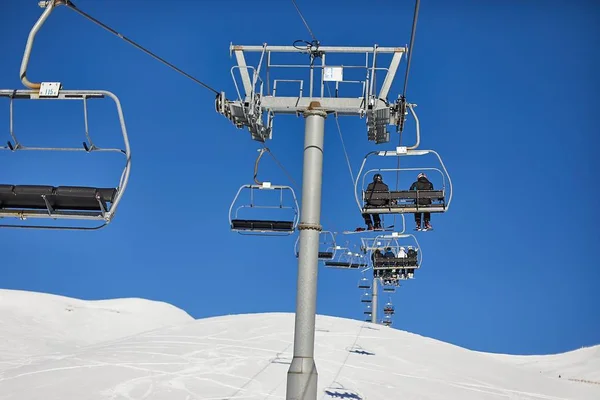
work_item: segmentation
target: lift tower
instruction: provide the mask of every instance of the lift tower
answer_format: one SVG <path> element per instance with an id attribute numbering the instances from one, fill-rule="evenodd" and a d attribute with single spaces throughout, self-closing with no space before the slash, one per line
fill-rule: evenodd
<path id="1" fill-rule="evenodd" d="M 272 138 L 274 116 L 278 114 L 303 115 L 305 120 L 304 158 L 300 222 L 297 289 L 293 359 L 288 372 L 286 400 L 317 400 L 317 371 L 314 359 L 314 348 L 319 239 L 321 202 L 324 125 L 328 114 L 339 116 L 358 116 L 366 119 L 368 140 L 378 144 L 390 142 L 389 125 L 396 125 L 397 131 L 403 122 L 406 108 L 400 99 L 390 103 L 387 98 L 402 57 L 407 51 L 407 47 L 361 47 L 321 46 L 316 42 L 302 42 L 304 45 L 274 46 L 265 44 L 256 46 L 230 45 L 230 54 L 234 54 L 238 65 L 232 67 L 231 71 L 238 97 L 236 100 L 227 100 L 223 91 L 215 99 L 216 111 L 228 118 L 238 128 L 247 128 L 253 139 L 262 143 Z M 258 59 L 256 66 L 248 65 L 246 59 L 250 52 Z M 302 54 L 305 63 L 285 63 Z M 289 84 L 297 85 L 298 91 L 290 92 Z M 308 74 L 308 94 L 304 88 Z M 286 85 L 286 92 L 282 95 L 282 85 Z M 237 82 L 241 79 L 242 93 Z M 329 87 L 330 82 L 335 85 L 334 90 Z M 334 63 L 326 64 L 330 57 Z M 350 60 L 354 56 L 355 65 Z"/>

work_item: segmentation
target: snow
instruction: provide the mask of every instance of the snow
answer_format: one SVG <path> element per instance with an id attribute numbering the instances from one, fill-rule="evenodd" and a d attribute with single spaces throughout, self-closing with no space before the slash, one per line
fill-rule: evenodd
<path id="1" fill-rule="evenodd" d="M 540 372 L 546 375 L 555 377 L 560 375 L 562 378 L 592 382 L 600 385 L 600 345 L 590 347 L 586 347 L 561 354 L 521 356 L 498 354 L 490 354 L 498 359 L 521 367 Z"/>
<path id="2" fill-rule="evenodd" d="M 158 400 L 285 399 L 286 375 L 292 357 L 294 314 L 285 313 L 232 315 L 196 320 L 174 306 L 138 299 L 84 301 L 28 292 L 0 291 L 0 356 L 5 362 L 0 364 L 0 399 L 61 399 L 154 399 Z M 556 400 L 600 399 L 600 385 L 561 378 L 556 373 L 579 380 L 595 380 L 598 376 L 600 355 L 597 347 L 557 355 L 541 356 L 511 356 L 477 352 L 400 330 L 358 321 L 319 315 L 317 321 L 315 356 L 319 378 L 319 399 L 383 400 L 398 399 L 485 400 L 489 399 Z"/>
<path id="3" fill-rule="evenodd" d="M 42 293 L 12 290 L 0 290 L 0 368 L 12 359 L 56 352 L 60 353 L 88 345 L 119 338 L 171 325 L 179 325 L 195 320 L 184 311 L 169 304 L 136 298 L 89 301 Z"/>

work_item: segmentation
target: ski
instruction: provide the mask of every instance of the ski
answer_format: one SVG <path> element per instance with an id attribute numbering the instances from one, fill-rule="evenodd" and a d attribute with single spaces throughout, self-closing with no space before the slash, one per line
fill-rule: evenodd
<path id="1" fill-rule="evenodd" d="M 388 232 L 393 231 L 394 225 L 392 225 L 387 227 L 383 228 L 368 230 L 365 228 L 360 227 L 355 229 L 354 231 L 343 231 L 343 234 L 354 234 L 358 233 L 379 232 Z"/>
<path id="2" fill-rule="evenodd" d="M 414 228 L 415 231 L 419 231 L 423 232 L 427 231 L 431 231 L 434 229 L 432 228 L 428 228 L 430 229 L 424 228 Z"/>

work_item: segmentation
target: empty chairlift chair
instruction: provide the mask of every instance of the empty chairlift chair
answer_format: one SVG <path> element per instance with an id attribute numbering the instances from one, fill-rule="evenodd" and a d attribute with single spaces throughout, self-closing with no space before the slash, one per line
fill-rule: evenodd
<path id="1" fill-rule="evenodd" d="M 119 99 L 111 92 L 100 90 L 63 90 L 60 82 L 44 82 L 36 83 L 30 82 L 27 76 L 28 63 L 36 34 L 56 6 L 65 3 L 52 1 L 44 3 L 45 10 L 31 30 L 28 38 L 21 65 L 20 75 L 22 82 L 29 90 L 0 90 L 0 98 L 8 99 L 9 113 L 9 132 L 10 138 L 0 150 L 5 150 L 15 154 L 25 151 L 65 152 L 82 151 L 92 154 L 107 152 L 115 152 L 123 155 L 125 159 L 124 167 L 117 185 L 110 187 L 84 186 L 58 186 L 54 183 L 41 185 L 21 185 L 8 181 L 0 182 L 0 227 L 20 228 L 92 230 L 102 228 L 112 221 L 127 185 L 130 171 L 131 153 L 123 114 Z M 82 101 L 84 122 L 82 130 L 87 140 L 81 147 L 58 147 L 28 146 L 19 140 L 22 136 L 15 121 L 14 110 L 16 102 L 25 100 L 40 101 Z M 116 106 L 124 148 L 100 148 L 92 141 L 88 124 L 88 100 L 108 98 L 113 100 Z M 47 221 L 48 225 L 37 225 L 43 219 Z M 75 224 L 75 220 L 80 221 L 80 225 Z M 23 135 L 27 141 L 27 135 Z"/>
<path id="2" fill-rule="evenodd" d="M 339 248 L 340 247 L 336 246 L 335 237 L 333 233 L 329 231 L 321 231 L 319 235 L 319 243 L 318 260 L 332 260 L 336 255 L 336 253 Z M 295 256 L 299 258 L 299 251 L 298 247 L 300 238 L 298 237 L 295 243 L 294 250 Z"/>
<path id="3" fill-rule="evenodd" d="M 130 171 L 131 155 L 125 122 L 119 100 L 113 93 L 105 91 L 73 90 L 60 90 L 60 83 L 42 83 L 39 91 L 33 90 L 0 90 L 0 98 L 7 98 L 9 102 L 9 128 L 10 140 L 0 150 L 7 150 L 13 153 L 24 151 L 81 151 L 93 154 L 108 152 L 115 152 L 123 155 L 125 160 L 124 167 L 117 185 L 113 187 L 37 185 L 16 185 L 10 182 L 1 182 L 0 187 L 0 221 L 15 218 L 22 222 L 0 222 L 0 227 L 36 228 L 41 229 L 67 229 L 90 230 L 102 228 L 112 221 L 127 185 Z M 20 140 L 21 135 L 16 132 L 13 112 L 15 100 L 60 100 L 67 101 L 80 100 L 83 104 L 86 141 L 79 147 L 32 147 L 24 145 Z M 88 128 L 88 99 L 111 98 L 116 105 L 124 144 L 124 148 L 102 148 L 95 145 Z M 52 224 L 44 225 L 24 221 L 39 221 L 40 219 L 53 220 Z M 74 225 L 74 220 L 87 221 L 80 225 Z"/>
<path id="4" fill-rule="evenodd" d="M 325 266 L 328 267 L 346 269 L 358 269 L 363 268 L 368 266 L 368 265 L 363 254 L 352 252 L 349 248 L 345 247 L 336 246 L 336 256 L 334 259 L 326 260 L 325 262 Z"/>
<path id="5" fill-rule="evenodd" d="M 364 292 L 361 297 L 361 302 L 364 303 L 372 303 L 372 297 L 371 293 L 367 292 Z"/>
<path id="6" fill-rule="evenodd" d="M 291 235 L 296 229 L 299 217 L 299 208 L 295 193 L 291 187 L 280 185 L 273 185 L 269 182 L 264 182 L 260 184 L 251 184 L 241 186 L 236 195 L 230 207 L 229 215 L 229 219 L 231 230 L 243 234 L 249 234 L 271 236 Z M 258 203 L 256 199 L 257 195 L 277 194 L 279 203 L 275 204 Z M 287 215 L 283 218 L 274 218 L 273 214 L 284 211 Z M 244 192 L 250 196 L 247 202 L 241 201 L 240 196 Z M 284 193 L 289 193 L 290 199 L 285 199 Z M 269 216 L 265 218 L 264 213 L 269 214 Z M 248 217 L 251 214 L 252 218 Z"/>
<path id="7" fill-rule="evenodd" d="M 359 280 L 358 287 L 360 289 L 370 289 L 371 287 L 371 282 L 368 278 L 364 277 L 363 277 Z"/>

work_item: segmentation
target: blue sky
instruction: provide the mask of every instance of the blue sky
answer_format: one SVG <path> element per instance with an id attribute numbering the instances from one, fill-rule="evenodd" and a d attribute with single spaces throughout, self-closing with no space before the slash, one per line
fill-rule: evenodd
<path id="1" fill-rule="evenodd" d="M 431 217 L 435 231 L 418 235 L 426 261 L 414 280 L 406 283 L 392 298 L 397 310 L 393 326 L 477 350 L 525 354 L 560 352 L 600 343 L 598 244 L 598 170 L 598 91 L 600 7 L 592 1 L 571 2 L 463 1 L 426 1 L 421 6 L 407 98 L 417 106 L 422 130 L 421 147 L 439 151 L 453 179 L 455 194 L 449 213 Z M 40 291 L 88 299 L 140 297 L 170 302 L 198 318 L 226 314 L 294 310 L 297 264 L 293 249 L 297 236 L 270 238 L 242 236 L 229 231 L 228 209 L 240 185 L 252 183 L 254 161 L 259 144 L 214 111 L 214 95 L 62 6 L 56 9 L 36 39 L 28 76 L 33 80 L 61 81 L 66 89 L 101 89 L 113 91 L 122 101 L 133 153 L 130 183 L 113 224 L 98 232 L 0 230 L 0 247 L 3 251 L 0 288 Z M 227 2 L 155 1 L 106 2 L 79 0 L 78 7 L 234 98 L 229 44 L 287 44 L 310 37 L 290 1 Z M 360 1 L 329 2 L 297 1 L 322 45 L 403 46 L 409 42 L 414 3 L 410 1 L 378 1 L 367 7 Z M 120 160 L 109 157 L 101 164 L 75 155 L 41 156 L 0 152 L 2 184 L 111 185 L 119 179 Z M 326 120 L 322 222 L 327 230 L 341 231 L 362 225 L 334 117 Z M 79 143 L 83 140 L 81 105 L 43 104 L 23 105 L 16 114 L 19 133 L 24 143 Z M 0 17 L 5 34 L 0 35 L 0 88 L 22 89 L 18 72 L 28 32 L 41 13 L 35 1 L 2 3 Z M 357 272 L 319 269 L 318 313 L 362 319 Z M 273 140 L 267 144 L 297 182 L 301 182 L 304 123 L 301 117 L 277 116 Z M 367 140 L 363 119 L 348 117 L 339 119 L 345 143 L 355 174 L 367 151 L 394 147 L 393 143 L 377 146 Z M 106 106 L 91 113 L 90 131 L 107 144 L 116 138 L 116 114 Z M 265 154 L 258 177 L 282 184 L 292 184 L 276 163 Z M 393 99 L 402 91 L 404 61 L 389 97 Z M 0 126 L 7 127 L 8 103 L 2 103 Z M 358 243 L 358 236 L 337 235 L 340 242 Z M 413 124 L 405 132 L 406 141 L 414 140 Z M 400 181 L 408 186 L 415 176 L 404 176 Z"/>

